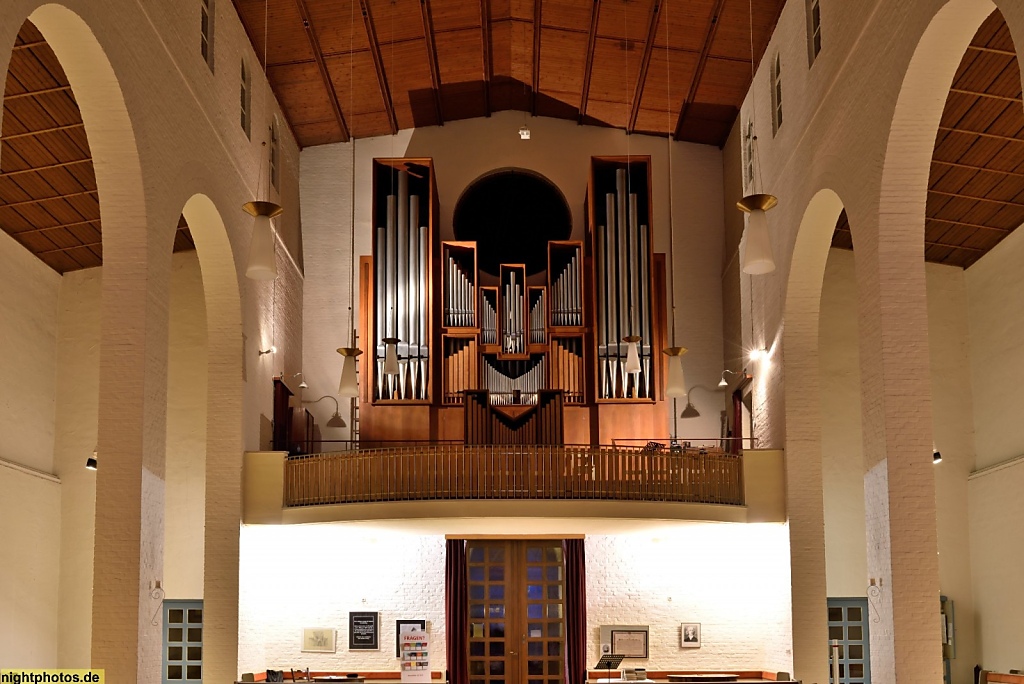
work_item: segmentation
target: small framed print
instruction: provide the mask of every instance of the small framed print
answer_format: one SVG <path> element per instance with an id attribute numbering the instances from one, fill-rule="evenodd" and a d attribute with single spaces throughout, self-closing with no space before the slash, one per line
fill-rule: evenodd
<path id="1" fill-rule="evenodd" d="M 617 630 L 613 629 L 611 632 L 611 640 L 612 654 L 617 655 L 622 655 L 629 658 L 648 658 L 648 638 L 649 632 L 646 630 Z"/>
<path id="2" fill-rule="evenodd" d="M 681 623 L 681 648 L 701 648 L 701 623 Z"/>
<path id="3" fill-rule="evenodd" d="M 337 632 L 332 628 L 304 628 L 301 652 L 336 653 L 336 648 L 335 637 Z"/>

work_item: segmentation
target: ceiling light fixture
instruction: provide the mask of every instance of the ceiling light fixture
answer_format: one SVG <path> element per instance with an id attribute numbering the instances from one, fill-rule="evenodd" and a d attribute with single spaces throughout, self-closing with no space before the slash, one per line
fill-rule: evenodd
<path id="1" fill-rule="evenodd" d="M 340 415 L 340 408 L 337 399 L 330 395 L 325 395 L 315 400 L 306 400 L 302 401 L 302 404 L 314 404 L 327 399 L 332 400 L 335 404 L 335 412 L 327 422 L 325 427 L 338 428 L 343 428 L 347 425 Z"/>
<path id="2" fill-rule="evenodd" d="M 246 277 L 256 280 L 275 280 L 278 274 L 276 264 L 275 235 L 271 220 L 283 212 L 283 207 L 269 201 L 256 200 L 243 205 L 242 209 L 254 217 L 254 221 L 246 272 Z M 266 109 L 267 98 L 266 93 L 269 88 L 267 77 L 267 50 L 268 6 L 269 0 L 265 0 L 264 37 L 263 47 L 264 89 L 264 109 Z M 257 187 L 257 198 L 264 193 L 263 180 L 264 164 L 261 153 Z M 265 140 L 261 147 L 268 147 Z"/>
<path id="3" fill-rule="evenodd" d="M 662 350 L 669 358 L 667 365 L 668 369 L 667 374 L 665 395 L 669 397 L 680 397 L 686 394 L 684 371 L 682 363 L 682 357 L 688 350 L 683 347 L 670 347 Z"/>
<path id="4" fill-rule="evenodd" d="M 627 343 L 627 356 L 624 368 L 624 372 L 628 374 L 639 374 L 642 369 L 639 356 L 638 343 L 642 337 L 635 335 L 625 336 L 622 341 Z"/>
<path id="5" fill-rule="evenodd" d="M 358 361 L 357 357 L 363 352 L 359 349 L 354 347 L 343 347 L 336 350 L 343 358 L 343 364 L 339 387 L 339 396 L 354 397 L 358 395 L 357 371 L 356 366 Z"/>

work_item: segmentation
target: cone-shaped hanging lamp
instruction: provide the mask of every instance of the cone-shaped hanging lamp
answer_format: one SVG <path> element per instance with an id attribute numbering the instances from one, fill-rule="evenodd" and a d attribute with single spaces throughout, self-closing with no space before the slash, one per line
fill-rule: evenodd
<path id="1" fill-rule="evenodd" d="M 398 375 L 400 370 L 397 355 L 397 350 L 398 338 L 389 337 L 382 340 L 385 344 L 385 353 L 383 371 L 386 375 Z"/>
<path id="2" fill-rule="evenodd" d="M 666 396 L 673 397 L 685 396 L 686 392 L 682 357 L 688 350 L 683 347 L 669 347 L 662 351 L 669 357 L 667 364 Z"/>
<path id="3" fill-rule="evenodd" d="M 629 374 L 634 373 L 640 373 L 642 369 L 639 357 L 638 343 L 642 338 L 638 336 L 633 335 L 622 338 L 628 344 L 627 351 L 627 357 L 624 371 Z"/>
<path id="4" fill-rule="evenodd" d="M 283 212 L 283 208 L 275 203 L 263 201 L 254 201 L 244 204 L 243 208 L 246 212 L 255 217 L 246 271 L 246 276 L 251 279 L 260 280 L 274 280 L 277 276 L 274 230 L 270 220 Z"/>
<path id="5" fill-rule="evenodd" d="M 749 215 L 743 238 L 745 248 L 742 257 L 742 271 L 747 274 L 756 275 L 766 274 L 776 270 L 767 225 L 766 212 L 777 205 L 778 200 L 775 196 L 768 194 L 754 194 L 746 196 L 737 203 L 737 207 Z"/>
<path id="6" fill-rule="evenodd" d="M 339 387 L 339 396 L 354 397 L 358 395 L 358 389 L 356 368 L 358 355 L 362 354 L 362 350 L 352 347 L 347 348 L 338 348 L 336 352 L 343 356 L 343 365 Z"/>

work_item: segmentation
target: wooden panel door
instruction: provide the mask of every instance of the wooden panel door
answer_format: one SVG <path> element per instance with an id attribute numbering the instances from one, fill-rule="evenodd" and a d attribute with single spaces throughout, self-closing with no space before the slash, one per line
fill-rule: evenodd
<path id="1" fill-rule="evenodd" d="M 468 545 L 469 639 L 469 668 L 470 684 L 562 684 L 565 642 L 564 563 L 560 540 L 505 540 L 501 541 L 471 541 Z"/>

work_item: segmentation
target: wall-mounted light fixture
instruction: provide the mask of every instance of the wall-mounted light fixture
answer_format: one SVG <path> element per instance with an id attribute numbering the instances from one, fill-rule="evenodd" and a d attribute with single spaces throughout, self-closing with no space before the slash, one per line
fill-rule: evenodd
<path id="1" fill-rule="evenodd" d="M 261 357 L 265 355 L 272 354 L 276 354 L 277 351 L 276 346 L 272 345 L 264 350 L 259 350 L 258 354 Z"/>
<path id="2" fill-rule="evenodd" d="M 933 445 L 933 464 L 939 464 L 942 460 L 942 456 L 939 450 Z"/>
<path id="3" fill-rule="evenodd" d="M 690 396 L 694 390 L 699 389 L 712 393 L 717 393 L 719 390 L 706 387 L 702 385 L 695 385 L 686 393 L 687 401 L 686 406 L 680 415 L 681 418 L 693 418 L 698 417 L 701 415 L 694 405 L 692 403 Z"/>
<path id="4" fill-rule="evenodd" d="M 726 369 L 722 373 L 721 378 L 717 386 L 724 389 L 729 386 L 729 383 L 726 379 L 726 374 L 737 376 L 748 379 L 753 377 L 745 372 L 737 372 Z"/>
<path id="5" fill-rule="evenodd" d="M 298 387 L 300 389 L 308 389 L 308 385 L 303 378 Z M 291 378 L 296 378 L 303 377 L 303 373 L 300 372 L 295 374 L 291 375 Z"/>
<path id="6" fill-rule="evenodd" d="M 98 446 L 87 459 L 85 467 L 86 469 L 94 471 L 97 470 L 98 464 Z"/>
<path id="7" fill-rule="evenodd" d="M 332 400 L 335 404 L 335 412 L 327 422 L 325 427 L 338 428 L 343 428 L 347 425 L 340 415 L 338 402 L 336 398 L 330 395 L 325 395 L 315 400 L 305 400 L 301 402 L 304 404 L 314 404 L 327 399 Z"/>

